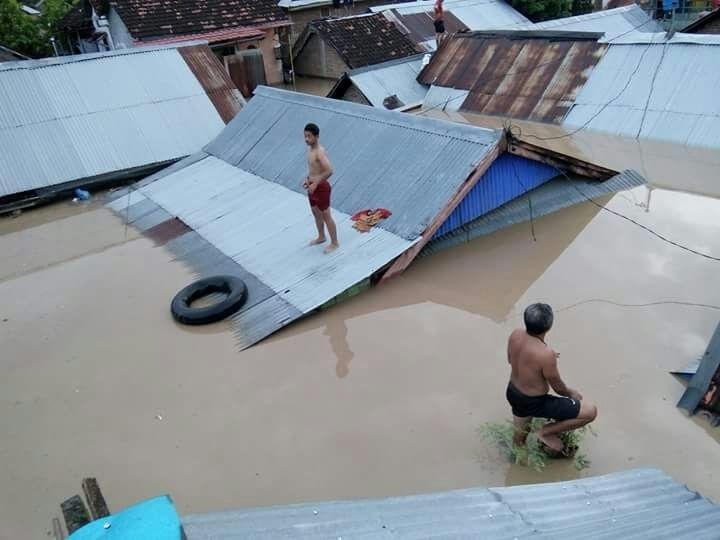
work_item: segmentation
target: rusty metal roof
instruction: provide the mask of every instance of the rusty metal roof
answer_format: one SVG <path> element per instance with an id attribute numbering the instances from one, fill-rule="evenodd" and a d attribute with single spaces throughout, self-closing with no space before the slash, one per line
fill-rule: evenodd
<path id="1" fill-rule="evenodd" d="M 208 46 L 202 45 L 196 45 L 178 48 L 179 52 L 213 104 L 219 115 L 226 124 L 230 122 L 239 111 L 244 99 L 226 71 Z"/>
<path id="2" fill-rule="evenodd" d="M 383 12 L 384 16 L 398 27 L 402 33 L 406 34 L 411 41 L 417 45 L 424 44 L 429 41 L 434 42 L 436 34 L 434 27 L 434 16 L 432 12 L 428 11 L 404 14 L 395 9 Z M 470 29 L 463 22 L 454 15 L 452 11 L 445 11 L 443 19 L 447 33 L 454 33 Z M 434 50 L 435 46 L 423 48 Z"/>
<path id="3" fill-rule="evenodd" d="M 421 83 L 469 91 L 461 106 L 460 110 L 491 115 L 499 115 L 543 122 L 560 123 L 594 68 L 605 53 L 607 45 L 596 42 L 600 35 L 589 33 L 550 32 L 537 31 L 524 32 L 493 31 L 458 34 L 446 40 L 429 65 L 420 73 L 418 79 Z"/>

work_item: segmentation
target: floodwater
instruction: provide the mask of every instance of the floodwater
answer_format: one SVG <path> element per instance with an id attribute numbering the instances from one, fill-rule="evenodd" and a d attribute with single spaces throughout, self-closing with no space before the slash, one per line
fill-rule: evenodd
<path id="1" fill-rule="evenodd" d="M 675 301 L 719 305 L 718 262 L 687 253 L 588 203 L 536 220 L 534 242 L 527 223 L 417 261 L 404 275 L 325 312 L 299 322 L 240 354 L 227 322 L 194 330 L 174 324 L 168 310 L 171 298 L 193 276 L 163 248 L 129 230 L 103 207 L 77 209 L 63 204 L 0 220 L 0 408 L 0 540 L 44 537 L 63 500 L 79 491 L 82 477 L 97 476 L 112 512 L 156 494 L 171 494 L 181 514 L 314 500 L 399 495 L 476 486 L 494 486 L 567 479 L 644 466 L 656 467 L 720 502 L 720 431 L 675 409 L 685 385 L 667 372 L 701 355 L 720 318 L 720 310 L 675 304 L 634 307 L 612 305 Z M 561 371 L 566 381 L 599 406 L 596 435 L 582 445 L 592 467 L 579 473 L 567 462 L 554 462 L 541 474 L 507 463 L 497 449 L 478 438 L 476 430 L 486 422 L 510 418 L 503 394 L 508 374 L 505 352 L 507 334 L 519 324 L 523 306 L 535 301 L 549 301 L 556 309 L 556 325 L 548 340 L 561 354 Z M 645 187 L 614 197 L 608 206 L 694 249 L 720 256 L 720 200 L 654 189 L 647 213 Z"/>

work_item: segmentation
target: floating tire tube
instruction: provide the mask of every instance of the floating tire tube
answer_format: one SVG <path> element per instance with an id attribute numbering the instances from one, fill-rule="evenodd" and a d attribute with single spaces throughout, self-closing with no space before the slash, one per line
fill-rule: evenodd
<path id="1" fill-rule="evenodd" d="M 212 323 L 222 320 L 238 311 L 247 300 L 247 287 L 242 280 L 234 276 L 223 275 L 205 278 L 192 283 L 178 292 L 171 302 L 171 313 L 178 322 L 189 325 L 199 325 Z M 210 306 L 199 308 L 191 308 L 192 302 L 214 293 L 224 293 L 228 296 L 223 300 Z"/>

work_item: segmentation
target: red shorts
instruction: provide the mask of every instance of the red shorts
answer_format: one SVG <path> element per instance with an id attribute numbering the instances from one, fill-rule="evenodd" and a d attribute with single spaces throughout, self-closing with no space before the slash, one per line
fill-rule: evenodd
<path id="1" fill-rule="evenodd" d="M 323 181 L 318 185 L 313 193 L 309 193 L 308 196 L 311 207 L 317 207 L 319 210 L 324 211 L 330 207 L 331 185 L 327 181 Z"/>

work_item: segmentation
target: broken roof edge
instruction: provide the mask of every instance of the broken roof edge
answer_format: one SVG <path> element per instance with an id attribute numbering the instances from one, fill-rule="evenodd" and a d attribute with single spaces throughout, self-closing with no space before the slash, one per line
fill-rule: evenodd
<path id="1" fill-rule="evenodd" d="M 141 54 L 164 50 L 174 50 L 191 46 L 208 45 L 208 40 L 191 40 L 183 42 L 162 45 L 146 46 L 93 53 L 85 53 L 81 54 L 47 58 L 32 60 L 23 60 L 12 62 L 0 63 L 0 71 L 23 69 L 37 69 L 64 64 L 89 61 L 119 56 Z"/>
<path id="2" fill-rule="evenodd" d="M 426 118 L 414 115 L 397 114 L 393 111 L 337 100 L 263 86 L 258 86 L 254 92 L 256 96 L 276 100 L 344 115 L 412 130 L 415 130 L 488 146 L 497 144 L 502 138 L 502 134 L 500 130 L 475 126 L 464 125 L 431 118 Z M 252 99 L 247 106 L 252 107 Z"/>
<path id="3" fill-rule="evenodd" d="M 685 391 L 677 404 L 677 407 L 683 409 L 690 415 L 695 414 L 700 404 L 707 392 L 709 386 L 715 374 L 720 368 L 720 323 L 719 323 L 712 336 L 696 372 L 692 377 Z"/>

